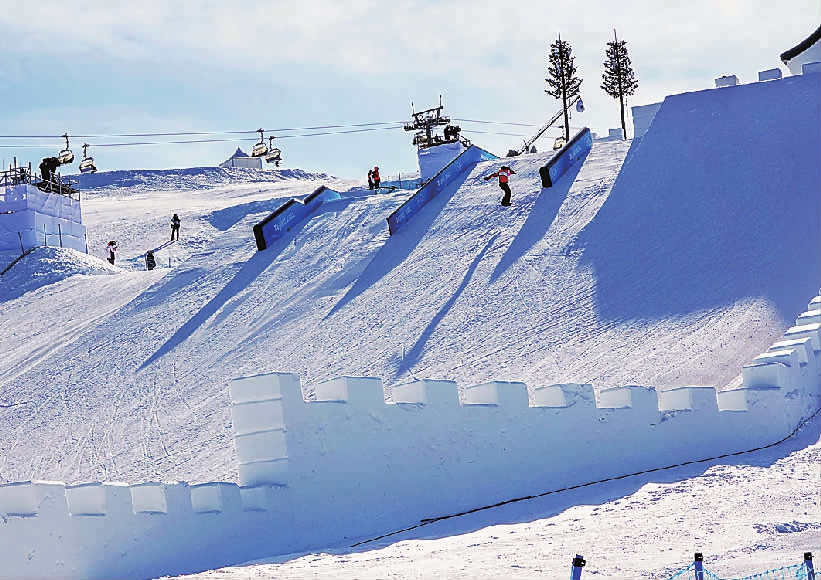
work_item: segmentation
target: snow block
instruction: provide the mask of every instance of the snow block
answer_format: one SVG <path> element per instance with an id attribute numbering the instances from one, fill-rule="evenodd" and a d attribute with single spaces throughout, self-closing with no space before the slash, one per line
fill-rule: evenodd
<path id="1" fill-rule="evenodd" d="M 712 412 L 718 411 L 717 396 L 715 388 L 711 386 L 686 386 L 663 391 L 658 394 L 659 410 L 663 411 L 682 410 L 688 410 L 692 411 L 701 410 Z"/>
<path id="2" fill-rule="evenodd" d="M 402 226 L 413 218 L 428 202 L 448 188 L 460 185 L 475 166 L 482 161 L 498 159 L 498 157 L 476 146 L 472 145 L 447 165 L 419 189 L 414 195 L 398 208 L 387 218 L 390 236 L 395 234 Z"/>
<path id="3" fill-rule="evenodd" d="M 784 392 L 777 386 L 761 386 L 759 387 L 748 387 L 718 391 L 717 396 L 718 407 L 720 411 L 748 411 L 759 407 L 763 407 L 772 412 L 784 413 Z"/>
<path id="4" fill-rule="evenodd" d="M 777 80 L 782 78 L 782 73 L 781 69 L 777 68 L 773 68 L 758 72 L 758 78 L 759 82 L 773 80 Z"/>
<path id="5" fill-rule="evenodd" d="M 427 406 L 439 406 L 455 408 L 460 404 L 456 381 L 442 380 L 422 379 L 407 384 L 391 388 L 391 399 L 394 404 L 419 404 Z"/>
<path id="6" fill-rule="evenodd" d="M 571 383 L 569 384 L 557 384 L 538 387 L 534 387 L 532 407 L 547 407 L 564 408 L 577 405 L 582 407 L 595 408 L 595 394 L 592 384 L 579 384 Z"/>
<path id="7" fill-rule="evenodd" d="M 715 79 L 715 87 L 718 88 L 734 86 L 738 85 L 739 81 L 736 75 L 722 75 L 724 76 Z"/>
<path id="8" fill-rule="evenodd" d="M 65 490 L 69 513 L 73 516 L 112 516 L 121 517 L 132 514 L 132 498 L 129 485 L 125 483 L 109 482 L 95 482 L 77 485 L 67 486 Z"/>
<path id="9" fill-rule="evenodd" d="M 275 459 L 259 461 L 253 461 L 239 464 L 238 468 L 239 474 L 239 481 L 241 486 L 287 485 L 288 481 L 289 463 L 287 458 Z"/>
<path id="10" fill-rule="evenodd" d="M 233 404 L 263 401 L 282 398 L 284 390 L 297 388 L 301 391 L 299 375 L 291 373 L 269 373 L 247 377 L 234 378 L 229 385 L 230 398 Z"/>
<path id="11" fill-rule="evenodd" d="M 287 459 L 288 455 L 285 433 L 284 429 L 273 429 L 265 431 L 259 431 L 235 436 L 235 442 L 237 454 L 240 464 Z"/>
<path id="12" fill-rule="evenodd" d="M 743 368 L 743 384 L 745 388 L 758 387 L 777 387 L 784 388 L 792 383 L 790 375 L 790 369 L 782 363 L 774 362 L 763 362 L 757 364 L 745 365 Z"/>
<path id="13" fill-rule="evenodd" d="M 325 186 L 321 186 L 303 199 L 292 198 L 260 222 L 254 225 L 253 229 L 258 251 L 264 251 L 269 244 L 285 235 L 293 227 L 315 212 L 326 201 L 342 198 L 338 192 L 329 189 Z"/>
<path id="14" fill-rule="evenodd" d="M 821 295 L 814 297 L 811 301 L 808 306 L 808 311 L 817 312 L 821 311 Z"/>
<path id="15" fill-rule="evenodd" d="M 43 192 L 30 184 L 20 184 L 0 188 L 0 250 L 20 251 L 21 241 L 25 249 L 45 245 L 66 247 L 85 252 L 86 248 L 85 236 L 86 230 L 82 222 L 81 206 L 80 201 L 69 196 Z"/>
<path id="16" fill-rule="evenodd" d="M 658 411 L 658 397 L 655 389 L 641 386 L 622 386 L 603 389 L 599 392 L 598 407 L 602 409 L 619 409 L 628 408 L 637 410 L 641 412 L 646 412 L 653 413 Z"/>
<path id="17" fill-rule="evenodd" d="M 813 350 L 817 352 L 821 351 L 821 323 L 812 323 L 810 324 L 795 326 L 789 328 L 784 335 L 784 339 L 792 339 L 804 337 L 809 337 L 812 342 Z"/>
<path id="18" fill-rule="evenodd" d="M 525 408 L 529 406 L 527 386 L 521 382 L 492 381 L 485 383 L 466 387 L 463 394 L 462 404 L 465 406 L 480 405 L 505 406 L 515 408 Z"/>
<path id="19" fill-rule="evenodd" d="M 61 482 L 37 481 L 26 481 L 0 485 L 0 514 L 5 514 L 9 516 L 34 516 L 54 514 L 67 514 L 68 510 L 65 498 L 65 484 Z"/>
<path id="20" fill-rule="evenodd" d="M 231 408 L 232 419 L 235 435 L 241 435 L 274 429 L 281 429 L 284 425 L 283 412 L 281 398 L 270 400 L 233 404 Z"/>
<path id="21" fill-rule="evenodd" d="M 817 323 L 821 323 L 821 311 L 809 311 L 802 313 L 796 320 L 794 325 L 799 326 Z"/>
<path id="22" fill-rule="evenodd" d="M 775 343 L 768 349 L 768 353 L 774 351 L 795 350 L 799 364 L 806 365 L 814 358 L 814 353 L 811 338 L 806 337 L 792 339 L 779 341 Z"/>
<path id="23" fill-rule="evenodd" d="M 316 397 L 315 402 L 340 402 L 363 405 L 383 404 L 385 400 L 384 391 L 381 378 L 375 377 L 349 377 L 345 376 L 334 378 L 316 385 L 315 389 Z"/>
<path id="24" fill-rule="evenodd" d="M 821 62 L 813 62 L 811 63 L 803 63 L 801 75 L 817 74 L 821 73 Z"/>
<path id="25" fill-rule="evenodd" d="M 235 483 L 223 482 L 209 482 L 190 486 L 191 496 L 191 505 L 194 513 L 235 513 L 242 510 L 242 503 L 240 495 L 240 488 Z"/>
<path id="26" fill-rule="evenodd" d="M 539 171 L 541 177 L 543 189 L 551 187 L 574 165 L 585 156 L 592 149 L 592 135 L 589 128 L 585 127 L 580 131 L 555 155 L 550 160 L 545 166 L 541 167 Z"/>

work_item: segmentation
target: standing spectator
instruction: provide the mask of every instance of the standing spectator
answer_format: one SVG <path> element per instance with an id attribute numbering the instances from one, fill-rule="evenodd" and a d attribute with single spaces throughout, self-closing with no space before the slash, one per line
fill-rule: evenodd
<path id="1" fill-rule="evenodd" d="M 372 172 L 372 177 L 374 185 L 374 188 L 378 189 L 380 186 L 381 178 L 379 172 L 379 167 L 375 166 Z"/>
<path id="2" fill-rule="evenodd" d="M 368 172 L 368 184 L 369 190 L 374 190 L 373 172 L 374 171 L 370 170 Z"/>
<path id="3" fill-rule="evenodd" d="M 154 254 L 152 250 L 149 250 L 146 254 L 145 258 L 146 266 L 147 270 L 152 271 L 156 266 L 156 262 Z"/>
<path id="4" fill-rule="evenodd" d="M 107 243 L 106 247 L 106 251 L 108 255 L 107 261 L 108 260 L 110 264 L 115 265 L 117 246 L 117 242 L 112 240 Z"/>
<path id="5" fill-rule="evenodd" d="M 511 174 L 515 174 L 516 172 L 504 164 L 498 171 L 484 178 L 486 181 L 498 176 L 499 181 L 499 187 L 503 190 L 504 195 L 501 201 L 501 205 L 506 207 L 511 205 L 511 190 L 509 186 L 509 178 Z"/>
<path id="6" fill-rule="evenodd" d="M 171 241 L 175 241 L 175 234 L 176 236 L 176 240 L 179 240 L 179 233 L 180 225 L 181 221 L 177 214 L 178 213 L 174 213 L 171 220 Z"/>

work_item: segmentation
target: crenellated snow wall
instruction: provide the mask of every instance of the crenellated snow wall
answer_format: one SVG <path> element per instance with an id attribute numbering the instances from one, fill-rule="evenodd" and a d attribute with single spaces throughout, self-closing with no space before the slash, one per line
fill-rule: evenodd
<path id="1" fill-rule="evenodd" d="M 298 374 L 272 373 L 235 379 L 229 384 L 241 483 L 213 482 L 199 484 L 150 482 L 136 485 L 101 483 L 68 486 L 57 482 L 19 482 L 0 486 L 0 577 L 7 579 L 60 578 L 145 578 L 194 572 L 269 556 L 350 543 L 435 518 L 515 498 L 741 452 L 780 442 L 819 408 L 821 372 L 821 297 L 815 297 L 782 339 L 744 368 L 741 388 L 716 392 L 712 386 L 688 386 L 660 392 L 639 385 L 601 390 L 596 397 L 590 384 L 556 384 L 530 387 L 520 382 L 495 381 L 461 388 L 449 380 L 421 380 L 392 389 L 387 398 L 379 377 L 339 377 L 314 386 L 312 400 L 305 401 Z"/>
<path id="2" fill-rule="evenodd" d="M 28 250 L 37 246 L 58 246 L 86 252 L 86 229 L 82 222 L 80 199 L 54 193 L 46 193 L 28 184 L 21 184 L 0 188 L 0 250 L 22 250 Z"/>

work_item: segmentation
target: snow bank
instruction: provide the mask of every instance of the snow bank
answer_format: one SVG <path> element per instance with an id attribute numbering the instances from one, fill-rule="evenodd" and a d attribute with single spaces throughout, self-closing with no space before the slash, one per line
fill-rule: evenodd
<path id="1" fill-rule="evenodd" d="M 80 201 L 64 195 L 43 192 L 28 184 L 21 184 L 3 188 L 0 192 L 0 250 L 20 250 L 22 244 L 24 250 L 40 245 L 72 248 L 82 251 L 86 250 L 86 229 L 82 222 Z"/>
<path id="2" fill-rule="evenodd" d="M 324 547 L 390 532 L 419 522 L 524 496 L 580 487 L 590 483 L 705 460 L 772 444 L 784 438 L 819 407 L 820 323 L 796 326 L 745 372 L 742 388 L 718 393 L 710 386 L 683 387 L 662 392 L 636 385 L 601 390 L 597 401 L 591 385 L 568 384 L 534 387 L 530 396 L 524 382 L 492 381 L 459 389 L 453 380 L 421 380 L 394 388 L 387 403 L 381 379 L 373 377 L 339 377 L 317 385 L 312 399 L 306 402 L 297 374 L 273 373 L 236 379 L 230 385 L 233 425 L 240 468 L 240 484 L 219 481 L 199 484 L 151 482 L 134 485 L 101 483 L 67 486 L 58 482 L 27 481 L 0 486 L 0 572 L 4 578 L 143 578 L 194 572 L 268 556 Z M 821 315 L 817 297 L 801 318 Z M 783 366 L 795 372 L 761 372 L 762 368 Z"/>

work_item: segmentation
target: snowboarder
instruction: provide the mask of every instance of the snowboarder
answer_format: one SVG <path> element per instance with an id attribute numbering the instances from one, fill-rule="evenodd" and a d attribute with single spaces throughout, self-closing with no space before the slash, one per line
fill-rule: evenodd
<path id="1" fill-rule="evenodd" d="M 149 271 L 153 270 L 156 266 L 156 262 L 154 254 L 152 250 L 149 250 L 146 254 L 145 259 L 146 267 Z"/>
<path id="2" fill-rule="evenodd" d="M 508 166 L 503 165 L 499 170 L 483 178 L 487 181 L 497 176 L 499 180 L 499 187 L 504 191 L 504 195 L 501 201 L 501 205 L 506 207 L 511 205 L 511 190 L 509 186 L 509 178 L 511 174 L 517 173 Z"/>
<path id="3" fill-rule="evenodd" d="M 368 184 L 369 190 L 373 190 L 374 188 L 373 174 L 373 170 L 369 170 L 367 176 L 368 174 Z"/>
<path id="4" fill-rule="evenodd" d="M 110 264 L 114 265 L 116 257 L 117 246 L 117 242 L 112 240 L 108 242 L 106 246 L 106 250 L 108 254 L 108 260 Z"/>
<path id="5" fill-rule="evenodd" d="M 379 167 L 377 166 L 376 165 L 372 171 L 372 178 L 374 185 L 374 189 L 379 189 L 380 185 L 381 179 L 379 172 Z"/>
<path id="6" fill-rule="evenodd" d="M 175 233 L 176 235 L 176 240 L 179 240 L 179 235 L 180 223 L 181 221 L 177 214 L 178 213 L 174 213 L 171 220 L 171 241 L 175 241 Z"/>

